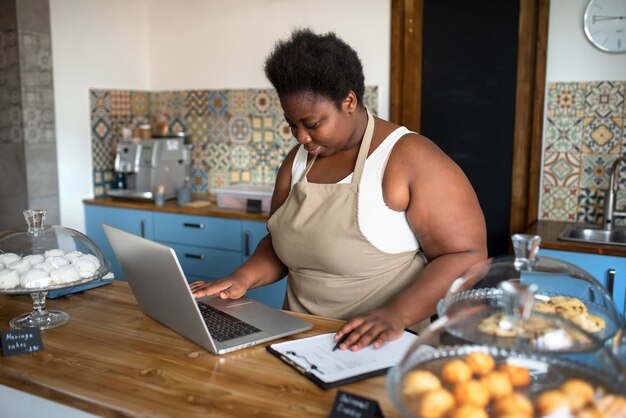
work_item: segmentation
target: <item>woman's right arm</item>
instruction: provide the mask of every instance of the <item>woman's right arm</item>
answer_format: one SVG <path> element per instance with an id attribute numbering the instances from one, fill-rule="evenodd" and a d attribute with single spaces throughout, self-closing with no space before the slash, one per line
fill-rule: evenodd
<path id="1" fill-rule="evenodd" d="M 273 283 L 283 278 L 287 273 L 287 269 L 274 252 L 271 236 L 269 232 L 259 243 L 252 255 L 248 260 L 228 276 L 221 279 L 207 282 L 200 281 L 194 282 L 190 286 L 195 298 L 211 295 L 217 295 L 223 299 L 243 297 L 247 290 Z M 270 216 L 284 203 L 290 191 L 291 185 L 291 169 L 298 146 L 295 146 L 288 154 L 284 160 L 278 172 L 271 203 Z"/>

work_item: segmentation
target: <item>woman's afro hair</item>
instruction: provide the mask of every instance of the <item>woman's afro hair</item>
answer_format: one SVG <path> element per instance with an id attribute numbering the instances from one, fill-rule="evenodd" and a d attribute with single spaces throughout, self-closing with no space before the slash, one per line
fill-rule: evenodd
<path id="1" fill-rule="evenodd" d="M 274 49 L 266 59 L 264 69 L 267 77 L 276 90 L 279 97 L 283 98 L 295 93 L 310 93 L 331 99 L 339 108 L 342 102 L 351 90 L 355 93 L 359 104 L 363 106 L 364 82 L 364 76 L 361 62 L 356 51 L 333 33 L 317 34 L 308 29 L 296 29 L 287 40 L 277 42 Z"/>

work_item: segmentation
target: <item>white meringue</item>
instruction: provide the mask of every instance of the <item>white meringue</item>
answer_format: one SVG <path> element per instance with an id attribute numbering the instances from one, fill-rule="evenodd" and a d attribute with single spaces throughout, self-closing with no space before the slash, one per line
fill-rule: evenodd
<path id="1" fill-rule="evenodd" d="M 53 266 L 56 270 L 57 269 L 65 265 L 69 264 L 69 263 L 66 259 L 61 256 L 55 256 L 46 259 L 46 262 Z"/>
<path id="2" fill-rule="evenodd" d="M 99 267 L 99 262 L 89 258 L 83 256 L 74 261 L 73 266 L 77 269 L 79 273 L 82 278 L 87 278 L 93 276 Z"/>
<path id="3" fill-rule="evenodd" d="M 66 253 L 63 257 L 71 263 L 76 259 L 83 255 L 83 253 L 79 251 L 71 251 L 73 252 Z"/>
<path id="4" fill-rule="evenodd" d="M 45 258 L 58 257 L 63 257 L 65 253 L 62 250 L 58 249 L 51 249 L 44 252 L 44 254 Z"/>
<path id="5" fill-rule="evenodd" d="M 21 258 L 20 256 L 14 253 L 2 253 L 4 254 L 0 254 L 0 262 L 2 262 L 6 267 L 10 264 L 20 260 Z"/>
<path id="6" fill-rule="evenodd" d="M 18 273 L 14 270 L 4 269 L 0 269 L 0 289 L 11 289 L 17 287 L 20 283 L 20 278 Z"/>
<path id="7" fill-rule="evenodd" d="M 78 270 L 73 266 L 68 264 L 61 267 L 55 270 L 50 273 L 50 278 L 54 284 L 61 284 L 73 282 L 81 279 L 81 277 Z"/>
<path id="8" fill-rule="evenodd" d="M 17 271 L 20 275 L 22 274 L 31 268 L 31 266 L 28 261 L 24 260 L 20 260 L 15 262 L 8 265 L 8 269 Z"/>
<path id="9" fill-rule="evenodd" d="M 24 288 L 39 288 L 46 287 L 51 285 L 51 280 L 49 274 L 45 271 L 41 269 L 37 268 L 32 268 L 21 275 L 20 279 L 21 283 Z"/>
<path id="10" fill-rule="evenodd" d="M 23 257 L 23 260 L 28 262 L 33 267 L 44 262 L 44 256 L 40 254 L 32 254 L 34 255 L 30 255 Z"/>

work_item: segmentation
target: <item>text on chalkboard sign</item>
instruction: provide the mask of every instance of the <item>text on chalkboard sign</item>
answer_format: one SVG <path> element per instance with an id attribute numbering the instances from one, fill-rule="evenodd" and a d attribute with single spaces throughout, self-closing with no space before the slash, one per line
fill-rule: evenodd
<path id="1" fill-rule="evenodd" d="M 376 401 L 343 391 L 338 391 L 333 404 L 329 418 L 383 418 L 383 414 L 377 401 Z"/>
<path id="2" fill-rule="evenodd" d="M 41 337 L 41 332 L 39 328 L 30 328 L 26 329 L 13 330 L 0 332 L 0 337 L 2 348 L 2 356 L 8 356 L 20 354 L 31 353 L 43 350 L 43 345 Z"/>

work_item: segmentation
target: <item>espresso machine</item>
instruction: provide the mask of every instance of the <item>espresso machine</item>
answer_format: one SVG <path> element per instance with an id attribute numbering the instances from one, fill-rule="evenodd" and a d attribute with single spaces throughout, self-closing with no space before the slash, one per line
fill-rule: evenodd
<path id="1" fill-rule="evenodd" d="M 185 186 L 186 180 L 191 177 L 191 145 L 185 143 L 185 137 L 166 137 L 162 138 L 154 138 L 131 143 L 123 142 L 117 144 L 114 168 L 116 174 L 126 176 L 126 187 L 122 189 L 118 188 L 107 191 L 107 195 L 116 198 L 154 200 L 156 191 L 163 191 L 166 199 L 176 197 L 177 189 Z"/>

